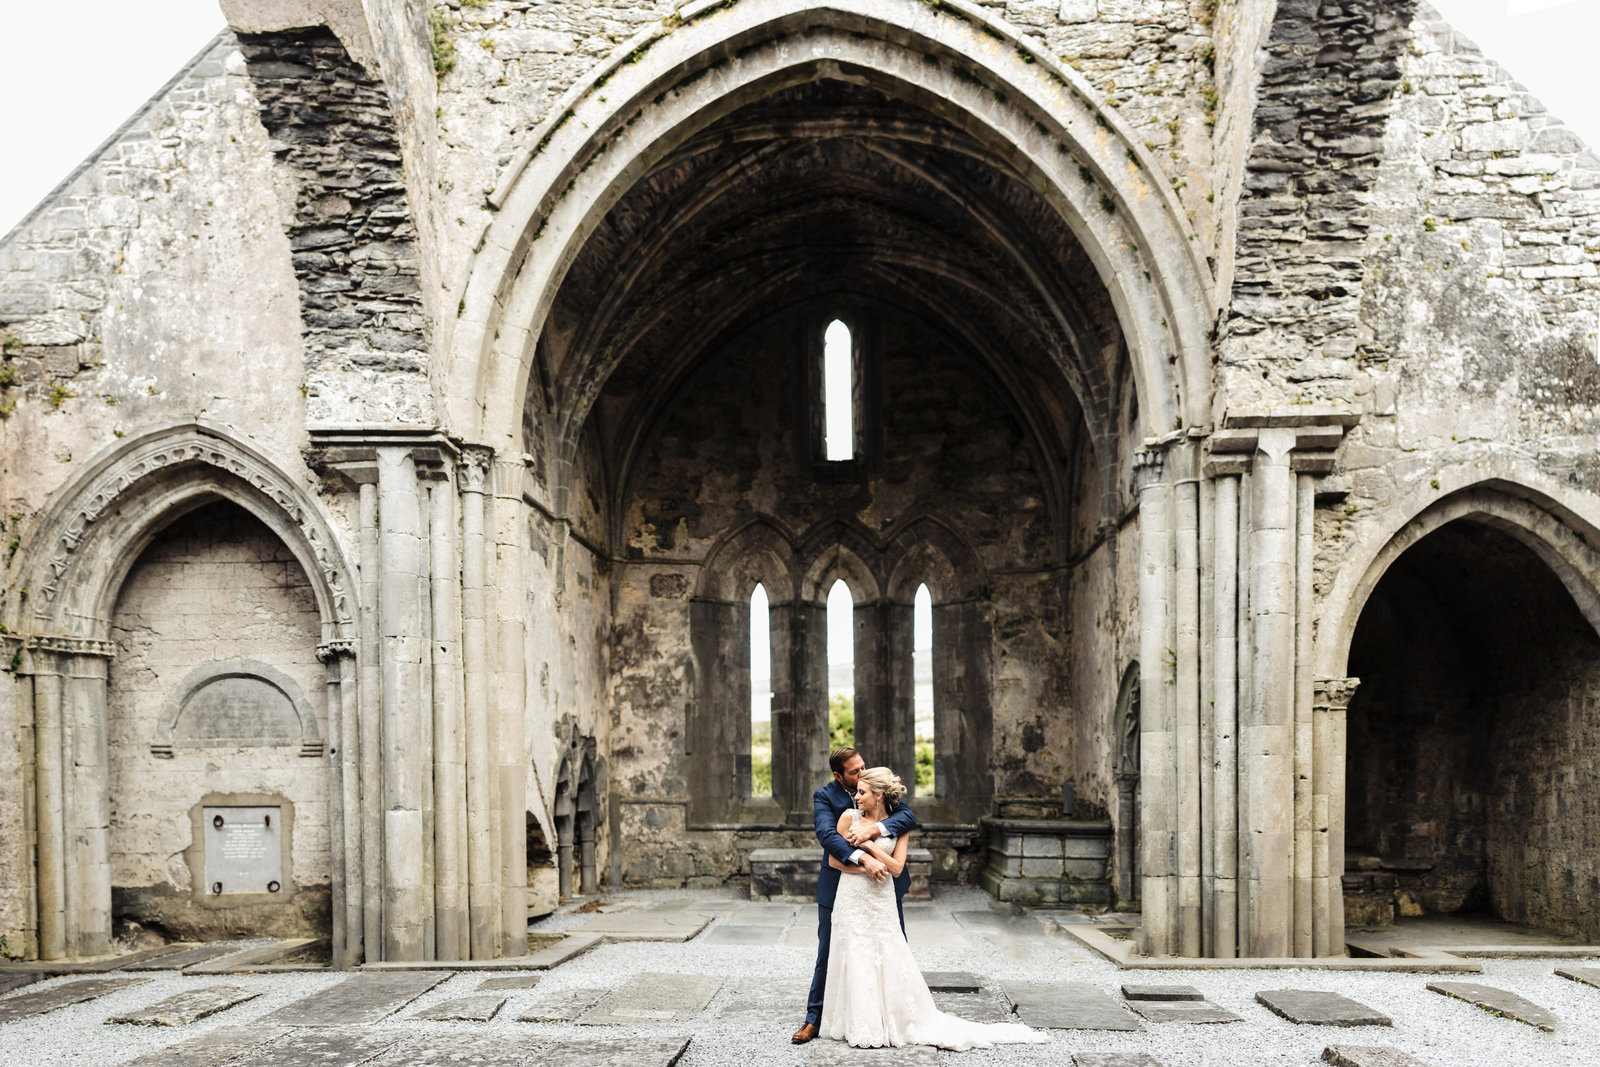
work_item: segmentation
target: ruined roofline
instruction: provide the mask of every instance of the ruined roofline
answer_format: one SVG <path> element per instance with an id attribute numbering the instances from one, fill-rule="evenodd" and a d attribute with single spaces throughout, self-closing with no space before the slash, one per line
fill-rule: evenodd
<path id="1" fill-rule="evenodd" d="M 81 176 L 173 90 L 187 78 L 225 39 L 233 37 L 233 31 L 226 25 L 212 38 L 164 84 L 139 106 L 61 180 L 54 186 L 8 231 L 0 239 L 0 247 L 4 246 L 23 231 L 75 181 Z"/>
<path id="2" fill-rule="evenodd" d="M 1427 0 L 1419 0 L 1414 18 L 1439 45 L 1445 54 L 1478 57 L 1497 74 L 1503 75 L 1515 88 L 1544 109 L 1542 113 L 1551 126 L 1567 129 L 1578 139 L 1582 147 L 1576 155 L 1594 154 L 1594 149 L 1580 132 L 1548 108 L 1544 101 L 1525 86 L 1513 70 L 1490 55 L 1474 40 L 1458 29 Z"/>

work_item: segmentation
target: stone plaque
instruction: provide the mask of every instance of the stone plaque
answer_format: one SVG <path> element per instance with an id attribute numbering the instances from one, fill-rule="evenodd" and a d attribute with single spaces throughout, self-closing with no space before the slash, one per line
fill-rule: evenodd
<path id="1" fill-rule="evenodd" d="M 246 807 L 208 807 L 202 810 L 205 857 L 205 894 L 212 895 L 235 893 L 275 893 L 283 891 L 282 846 L 283 818 L 281 806 Z"/>

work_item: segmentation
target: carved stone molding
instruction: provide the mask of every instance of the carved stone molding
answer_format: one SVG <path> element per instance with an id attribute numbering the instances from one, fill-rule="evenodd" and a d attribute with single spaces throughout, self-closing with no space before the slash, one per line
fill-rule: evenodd
<path id="1" fill-rule="evenodd" d="M 36 618 L 48 618 L 81 549 L 107 512 L 127 505 L 134 507 L 141 485 L 186 468 L 205 468 L 204 477 L 230 476 L 244 482 L 274 505 L 281 517 L 295 527 L 328 595 L 334 625 L 349 625 L 353 617 L 341 556 L 329 527 L 308 503 L 303 490 L 268 460 L 213 429 L 194 423 L 160 430 L 126 443 L 91 467 L 84 481 L 69 491 L 46 520 L 36 546 L 23 549 L 31 554 L 46 553 L 45 565 L 32 571 L 27 612 Z"/>
<path id="2" fill-rule="evenodd" d="M 340 657 L 354 658 L 356 654 L 356 641 L 352 639 L 339 639 L 322 643 L 317 647 L 316 655 L 319 662 L 328 663 Z"/>
<path id="3" fill-rule="evenodd" d="M 1314 707 L 1332 710 L 1345 711 L 1360 684 L 1360 678 L 1317 678 L 1313 684 L 1313 701 Z"/>
<path id="4" fill-rule="evenodd" d="M 490 449 L 474 446 L 463 448 L 458 469 L 461 489 L 465 493 L 481 493 L 485 492 L 487 475 L 493 461 L 493 453 Z"/>

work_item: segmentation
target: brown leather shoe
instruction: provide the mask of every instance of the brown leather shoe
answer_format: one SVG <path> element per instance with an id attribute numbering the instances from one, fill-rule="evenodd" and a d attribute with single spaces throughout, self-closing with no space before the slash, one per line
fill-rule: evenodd
<path id="1" fill-rule="evenodd" d="M 791 1039 L 793 1044 L 802 1044 L 807 1043 L 817 1037 L 819 1030 L 817 1025 L 806 1021 L 799 1030 L 795 1032 Z"/>

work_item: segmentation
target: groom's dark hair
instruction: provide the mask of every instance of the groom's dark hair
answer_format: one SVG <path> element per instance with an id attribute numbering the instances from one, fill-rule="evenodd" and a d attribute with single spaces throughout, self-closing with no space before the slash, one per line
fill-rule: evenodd
<path id="1" fill-rule="evenodd" d="M 855 748 L 846 746 L 838 748 L 831 753 L 829 759 L 830 769 L 837 774 L 842 774 L 846 764 L 854 757 L 858 756 L 859 752 Z"/>

